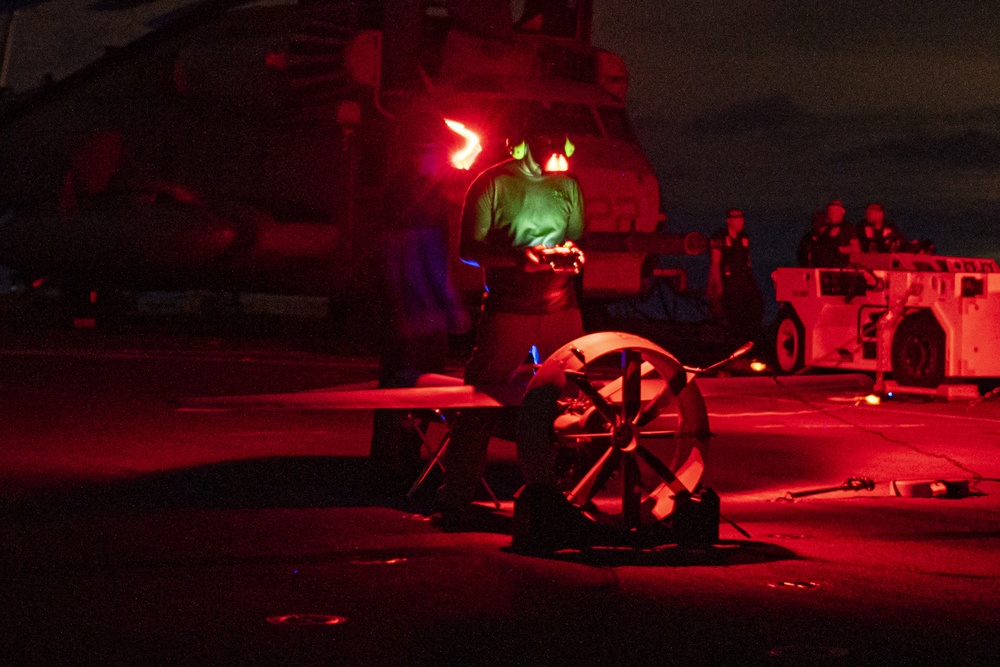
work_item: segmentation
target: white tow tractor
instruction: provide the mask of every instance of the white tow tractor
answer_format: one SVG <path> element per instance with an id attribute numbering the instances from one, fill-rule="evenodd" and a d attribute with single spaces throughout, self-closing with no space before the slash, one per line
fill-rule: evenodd
<path id="1" fill-rule="evenodd" d="M 879 380 L 891 378 L 893 385 L 921 393 L 961 386 L 975 390 L 976 381 L 1000 377 L 1000 266 L 990 259 L 895 253 L 856 253 L 845 268 L 796 267 L 776 269 L 772 274 L 776 297 L 781 306 L 776 323 L 775 358 L 779 371 L 789 374 L 808 367 L 874 372 Z"/>

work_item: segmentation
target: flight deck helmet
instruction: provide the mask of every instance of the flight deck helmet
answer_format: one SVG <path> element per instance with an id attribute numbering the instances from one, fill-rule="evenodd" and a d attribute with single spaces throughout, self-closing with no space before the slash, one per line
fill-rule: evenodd
<path id="1" fill-rule="evenodd" d="M 568 159 L 574 153 L 575 148 L 563 124 L 549 114 L 541 111 L 530 115 L 508 136 L 507 145 L 511 155 L 516 159 L 523 159 L 529 151 L 533 159 L 547 172 L 568 171 Z"/>

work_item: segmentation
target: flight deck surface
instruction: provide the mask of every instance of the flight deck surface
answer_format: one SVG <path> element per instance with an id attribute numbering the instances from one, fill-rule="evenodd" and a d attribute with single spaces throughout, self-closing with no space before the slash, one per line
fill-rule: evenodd
<path id="1" fill-rule="evenodd" d="M 932 401 L 915 397 L 869 405 L 864 376 L 700 379 L 712 427 L 703 482 L 721 495 L 723 516 L 751 535 L 722 522 L 720 544 L 709 549 L 600 549 L 541 558 L 511 554 L 502 518 L 485 532 L 443 533 L 406 501 L 373 498 L 364 485 L 372 414 L 364 410 L 333 412 L 189 410 L 177 406 L 179 396 L 296 391 L 371 381 L 377 370 L 373 359 L 287 349 L 276 343 L 105 335 L 95 331 L 8 337 L 0 351 L 0 515 L 4 533 L 0 561 L 8 582 L 1 595 L 10 614 L 0 639 L 4 655 L 19 664 L 530 664 L 918 664 L 986 661 L 997 638 L 1000 525 L 1000 400 Z M 518 478 L 511 443 L 494 440 L 487 477 L 508 508 Z M 967 482 L 984 496 L 917 498 L 890 495 L 919 481 Z M 808 494 L 861 477 L 873 480 L 875 489 Z"/>

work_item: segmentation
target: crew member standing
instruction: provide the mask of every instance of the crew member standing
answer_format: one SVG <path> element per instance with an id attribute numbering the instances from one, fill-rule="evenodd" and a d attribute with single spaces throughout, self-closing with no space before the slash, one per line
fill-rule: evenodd
<path id="1" fill-rule="evenodd" d="M 745 218 L 741 209 L 730 209 L 726 216 L 726 226 L 716 232 L 710 239 L 710 266 L 706 293 L 714 318 L 724 321 L 731 336 L 742 341 L 753 340 L 758 333 L 763 315 L 763 300 L 751 269 L 749 245 L 749 239 L 744 230 Z"/>
<path id="2" fill-rule="evenodd" d="M 457 215 L 460 203 L 447 197 L 452 169 L 448 162 L 451 135 L 442 118 L 433 114 L 416 114 L 400 123 L 395 144 L 399 150 L 389 188 L 395 195 L 386 201 L 385 227 L 380 237 L 382 289 L 385 306 L 382 325 L 380 388 L 412 387 L 421 373 L 444 373 L 448 349 L 448 334 L 466 332 L 472 325 L 450 280 L 447 252 L 448 220 Z M 392 497 L 404 492 L 419 473 L 421 438 L 409 414 L 399 410 L 375 410 L 370 455 L 373 493 Z"/>
<path id="3" fill-rule="evenodd" d="M 576 299 L 573 272 L 555 270 L 543 257 L 544 249 L 573 248 L 584 232 L 583 200 L 577 179 L 567 173 L 545 169 L 564 169 L 573 148 L 564 129 L 552 125 L 544 118 L 531 118 L 507 143 L 513 158 L 483 172 L 470 187 L 464 203 L 461 248 L 462 258 L 484 268 L 486 292 L 474 351 L 465 374 L 465 384 L 481 387 L 509 384 L 534 345 L 541 359 L 582 334 L 582 321 Z M 488 441 L 498 425 L 499 411 L 478 409 L 463 411 L 455 421 L 445 460 L 444 484 L 439 493 L 440 524 L 448 530 L 475 527 L 477 519 L 472 501 L 486 466 Z M 556 512 L 570 505 L 556 488 L 555 454 L 551 438 L 540 437 L 535 434 L 517 440 L 517 454 L 526 491 L 516 501 L 515 515 L 531 503 Z M 553 428 L 550 421 L 542 430 Z"/>

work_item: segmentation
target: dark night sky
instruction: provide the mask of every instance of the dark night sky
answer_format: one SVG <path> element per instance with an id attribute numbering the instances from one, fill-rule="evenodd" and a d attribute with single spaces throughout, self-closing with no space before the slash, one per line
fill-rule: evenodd
<path id="1" fill-rule="evenodd" d="M 715 215 L 720 224 L 726 206 L 745 206 L 749 220 L 783 231 L 790 224 L 806 225 L 810 214 L 832 198 L 843 198 L 851 219 L 859 218 L 867 201 L 882 200 L 903 226 L 934 235 L 940 250 L 1000 255 L 1000 236 L 964 229 L 995 209 L 1000 194 L 1000 3 L 979 0 L 888 2 L 884 0 L 849 0 L 835 3 L 818 0 L 626 0 L 615 3 L 597 0 L 595 8 L 595 44 L 623 55 L 631 72 L 630 107 L 639 133 L 660 176 L 667 214 L 681 225 Z"/>

